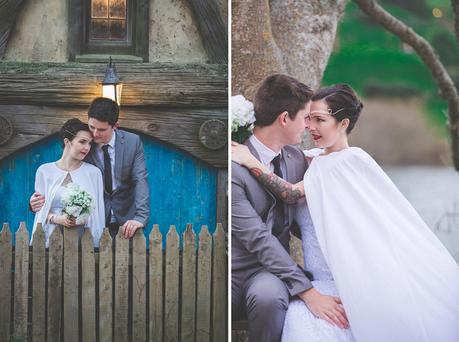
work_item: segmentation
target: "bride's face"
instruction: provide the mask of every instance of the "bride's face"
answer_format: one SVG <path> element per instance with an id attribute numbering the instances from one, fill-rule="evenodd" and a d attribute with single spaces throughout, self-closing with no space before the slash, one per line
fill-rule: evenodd
<path id="1" fill-rule="evenodd" d="M 319 100 L 311 103 L 310 112 L 306 119 L 306 128 L 309 132 L 316 146 L 320 148 L 329 148 L 336 144 L 342 137 L 343 133 L 345 131 L 333 116 L 329 114 L 329 108 L 327 104 L 324 100 Z"/>
<path id="2" fill-rule="evenodd" d="M 86 131 L 78 131 L 74 138 L 71 141 L 69 140 L 66 141 L 66 145 L 68 146 L 68 152 L 73 159 L 83 160 L 89 152 L 91 147 L 92 136 L 90 132 Z"/>

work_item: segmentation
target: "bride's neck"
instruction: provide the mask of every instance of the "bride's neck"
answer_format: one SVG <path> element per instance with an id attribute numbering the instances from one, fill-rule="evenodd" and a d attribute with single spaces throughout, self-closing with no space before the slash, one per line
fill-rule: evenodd
<path id="1" fill-rule="evenodd" d="M 343 139 L 340 140 L 333 145 L 324 149 L 324 154 L 328 154 L 334 152 L 338 152 L 347 148 L 349 148 L 349 146 L 347 138 Z"/>
<path id="2" fill-rule="evenodd" d="M 68 171 L 72 171 L 80 167 L 83 162 L 82 160 L 79 160 L 71 157 L 68 153 L 64 153 L 60 159 L 56 162 L 59 167 L 64 170 Z"/>

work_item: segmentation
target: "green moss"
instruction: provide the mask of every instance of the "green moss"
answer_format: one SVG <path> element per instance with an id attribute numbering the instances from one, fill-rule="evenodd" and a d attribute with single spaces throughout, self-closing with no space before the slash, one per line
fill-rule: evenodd
<path id="1" fill-rule="evenodd" d="M 53 67 L 74 67 L 78 64 L 74 63 L 30 63 L 22 62 L 6 61 L 2 61 L 0 64 L 0 72 L 5 73 L 20 73 L 24 72 L 31 73 L 38 73 Z"/>
<path id="2" fill-rule="evenodd" d="M 0 73 L 39 73 L 54 68 L 64 69 L 66 68 L 70 69 L 75 68 L 86 68 L 92 70 L 95 64 L 100 66 L 100 63 L 95 63 L 91 64 L 87 63 L 78 63 L 74 62 L 62 63 L 32 63 L 8 61 L 0 61 Z M 141 63 L 140 65 L 145 65 L 153 69 L 173 69 L 178 71 L 183 70 L 203 70 L 220 75 L 227 73 L 228 66 L 225 64 L 186 64 L 164 63 Z M 133 64 L 129 63 L 123 65 L 129 66 L 134 65 L 138 65 L 140 64 Z M 122 66 L 122 63 L 118 64 Z"/>

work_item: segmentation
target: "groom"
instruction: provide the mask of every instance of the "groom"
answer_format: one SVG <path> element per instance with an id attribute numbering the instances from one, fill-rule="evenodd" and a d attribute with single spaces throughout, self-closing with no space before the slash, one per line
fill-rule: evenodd
<path id="1" fill-rule="evenodd" d="M 248 317 L 250 341 L 280 341 L 285 316 L 290 298 L 296 296 L 303 300 L 314 315 L 321 318 L 329 317 L 337 326 L 342 326 L 345 319 L 339 311 L 339 305 L 332 297 L 321 294 L 314 289 L 304 270 L 294 262 L 289 253 L 290 231 L 298 228 L 293 221 L 293 207 L 276 200 L 273 195 L 262 187 L 247 169 L 233 162 L 232 168 L 232 314 L 234 319 Z M 254 133 L 245 143 L 253 154 L 276 174 L 292 183 L 301 181 L 307 168 L 304 156 L 300 150 L 289 144 L 297 144 L 301 142 L 305 128 L 305 117 L 308 113 L 309 103 L 312 93 L 309 87 L 289 76 L 277 74 L 268 77 L 263 81 L 255 96 L 254 102 L 256 119 Z"/>
<path id="2" fill-rule="evenodd" d="M 138 135 L 118 129 L 119 107 L 117 103 L 108 98 L 100 97 L 93 100 L 88 111 L 88 125 L 93 137 L 93 145 L 90 152 L 84 160 L 94 165 L 101 170 L 104 182 L 104 197 L 106 220 L 106 225 L 109 229 L 110 234 L 114 239 L 121 225 L 123 236 L 128 239 L 132 237 L 139 228 L 145 227 L 149 217 L 149 190 L 147 180 L 147 174 L 142 143 Z M 34 193 L 30 200 L 30 206 L 33 212 L 39 211 L 43 205 L 45 200 L 42 194 Z"/>

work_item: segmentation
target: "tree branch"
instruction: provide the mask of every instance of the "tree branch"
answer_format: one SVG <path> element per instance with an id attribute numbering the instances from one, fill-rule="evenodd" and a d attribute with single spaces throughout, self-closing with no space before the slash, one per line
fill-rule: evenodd
<path id="1" fill-rule="evenodd" d="M 451 2 L 453 10 L 454 19 L 455 27 L 455 32 L 457 40 L 459 41 L 459 0 L 452 0 Z"/>
<path id="2" fill-rule="evenodd" d="M 412 47 L 421 58 L 430 71 L 440 90 L 440 96 L 446 100 L 448 104 L 448 126 L 451 136 L 452 157 L 455 169 L 459 171 L 459 98 L 457 90 L 451 78 L 430 44 L 422 37 L 416 33 L 408 26 L 387 12 L 373 0 L 353 0 L 363 12 L 376 21 L 386 29 L 396 35 L 404 42 Z M 457 0 L 452 0 L 454 8 L 455 2 L 457 7 Z M 456 33 L 459 32 L 456 25 Z"/>

